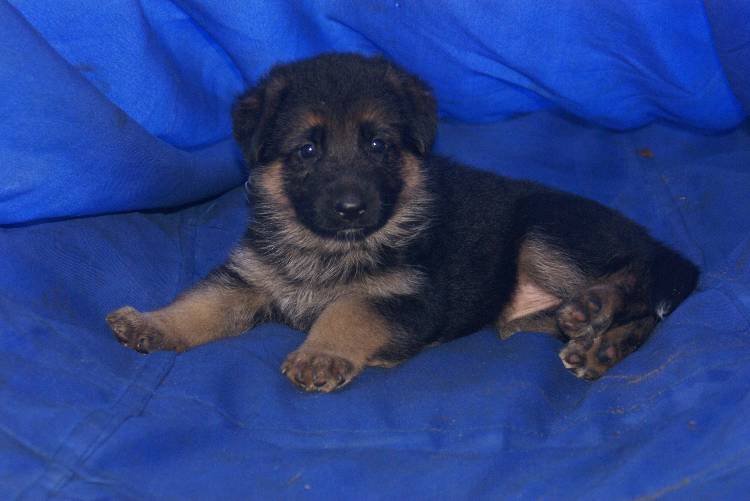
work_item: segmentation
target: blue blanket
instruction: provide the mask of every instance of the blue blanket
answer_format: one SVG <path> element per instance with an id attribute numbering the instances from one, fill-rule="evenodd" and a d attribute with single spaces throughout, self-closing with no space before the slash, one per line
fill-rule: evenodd
<path id="1" fill-rule="evenodd" d="M 552 2 L 431 3 L 362 1 L 249 2 L 244 0 L 101 2 L 14 0 L 0 3 L 0 371 L 0 499 L 23 499 L 530 498 L 742 497 L 750 487 L 750 126 L 745 119 L 750 106 L 748 4 L 738 1 L 599 2 L 586 6 L 575 0 Z M 370 369 L 340 394 L 310 395 L 295 389 L 278 371 L 284 356 L 301 342 L 302 334 L 278 325 L 265 325 L 244 336 L 201 347 L 185 354 L 159 353 L 143 357 L 116 344 L 102 319 L 107 311 L 127 303 L 146 310 L 163 305 L 221 261 L 244 227 L 248 210 L 240 187 L 245 172 L 230 136 L 228 109 L 233 98 L 274 63 L 330 50 L 382 53 L 423 76 L 436 90 L 442 118 L 436 150 L 484 169 L 543 182 L 600 200 L 628 214 L 699 264 L 703 271 L 699 290 L 665 321 L 646 344 L 594 384 L 575 379 L 559 364 L 556 339 L 528 332 L 502 342 L 489 330 L 427 351 L 394 370 Z"/>

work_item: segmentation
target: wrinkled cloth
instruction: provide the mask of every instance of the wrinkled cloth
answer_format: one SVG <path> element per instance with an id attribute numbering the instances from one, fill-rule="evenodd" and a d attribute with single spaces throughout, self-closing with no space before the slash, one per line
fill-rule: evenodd
<path id="1" fill-rule="evenodd" d="M 332 1 L 150 0 L 114 2 L 13 0 L 0 3 L 0 169 L 0 224 L 182 205 L 217 195 L 239 184 L 245 173 L 231 140 L 229 111 L 232 101 L 274 64 L 333 50 L 381 53 L 424 78 L 435 90 L 442 117 L 481 124 L 544 109 L 560 109 L 594 124 L 621 130 L 638 127 L 659 119 L 711 131 L 737 127 L 748 111 L 748 7 L 739 2 L 716 2 L 707 10 L 699 0 L 608 2 L 583 5 L 577 0 L 550 2 L 480 2 L 446 1 L 439 9 L 429 2 Z"/>
<path id="2" fill-rule="evenodd" d="M 741 66 L 741 2 L 606 2 L 583 8 L 579 2 L 448 2 L 441 9 L 408 2 L 245 2 L 233 1 L 45 2 L 15 0 L 0 4 L 0 234 L 0 499 L 482 499 L 739 498 L 750 488 L 750 125 L 741 123 L 748 108 Z M 502 342 L 490 329 L 429 350 L 393 369 L 368 369 L 345 390 L 327 395 L 305 394 L 279 373 L 284 357 L 301 343 L 303 334 L 274 323 L 182 354 L 160 353 L 142 356 L 117 344 L 103 319 L 107 312 L 127 303 L 144 310 L 159 308 L 222 261 L 244 228 L 249 212 L 241 186 L 245 172 L 230 136 L 228 109 L 235 96 L 275 62 L 333 49 L 381 52 L 423 76 L 435 89 L 442 108 L 436 151 L 490 171 L 540 181 L 593 198 L 624 212 L 696 262 L 703 270 L 698 290 L 658 327 L 649 341 L 595 383 L 578 380 L 563 368 L 557 356 L 561 343 L 541 333 L 522 333 Z"/>

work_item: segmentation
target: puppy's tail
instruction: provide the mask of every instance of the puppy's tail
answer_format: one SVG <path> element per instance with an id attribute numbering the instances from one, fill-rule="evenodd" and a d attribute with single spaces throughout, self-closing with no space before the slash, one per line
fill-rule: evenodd
<path id="1" fill-rule="evenodd" d="M 659 244 L 655 254 L 651 269 L 652 276 L 651 307 L 660 320 L 664 318 L 682 303 L 696 288 L 699 277 L 699 271 L 698 267 L 681 255 L 663 245 Z"/>

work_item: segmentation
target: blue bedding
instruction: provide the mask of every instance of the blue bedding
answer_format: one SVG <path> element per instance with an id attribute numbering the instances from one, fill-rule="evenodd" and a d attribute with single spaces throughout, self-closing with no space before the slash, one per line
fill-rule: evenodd
<path id="1" fill-rule="evenodd" d="M 750 106 L 750 7 L 739 1 L 597 2 L 595 7 L 576 2 L 445 2 L 442 8 L 419 2 L 152 0 L 103 2 L 0 0 L 0 446 L 0 499 L 254 499 L 645 498 L 738 498 L 750 490 L 750 128 L 746 119 Z M 179 355 L 161 352 L 144 357 L 115 343 L 103 319 L 107 312 L 126 303 L 145 310 L 163 305 L 221 261 L 244 228 L 248 210 L 242 189 L 244 167 L 230 138 L 229 107 L 234 97 L 274 63 L 330 50 L 382 53 L 423 76 L 436 90 L 442 118 L 436 150 L 484 169 L 543 182 L 600 200 L 635 219 L 702 266 L 700 289 L 662 323 L 645 346 L 593 384 L 573 378 L 557 360 L 558 340 L 528 332 L 502 342 L 489 330 L 428 350 L 395 370 L 370 369 L 340 394 L 310 395 L 295 389 L 278 371 L 284 356 L 301 342 L 303 334 L 275 324 Z"/>

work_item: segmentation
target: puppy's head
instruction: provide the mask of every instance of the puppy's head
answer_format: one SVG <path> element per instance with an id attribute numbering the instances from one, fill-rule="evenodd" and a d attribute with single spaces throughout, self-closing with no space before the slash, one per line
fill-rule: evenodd
<path id="1" fill-rule="evenodd" d="M 277 210 L 289 209 L 303 226 L 322 238 L 347 239 L 364 238 L 384 227 L 408 201 L 410 185 L 422 181 L 418 170 L 422 168 L 420 160 L 431 149 L 436 127 L 436 108 L 434 98 L 424 83 L 382 58 L 371 58 L 350 54 L 330 54 L 274 68 L 256 87 L 238 99 L 233 110 L 234 134 L 253 170 L 254 182 L 265 186 L 258 196 L 274 198 Z"/>

